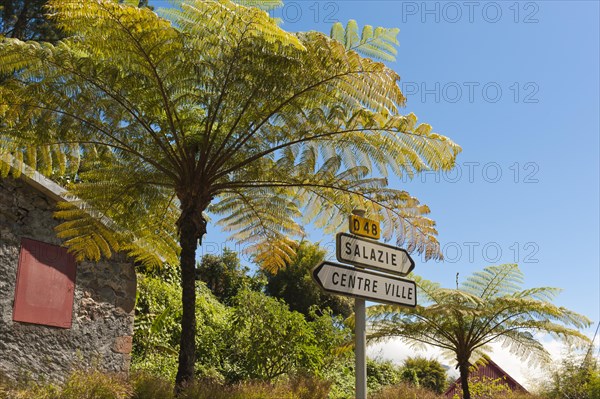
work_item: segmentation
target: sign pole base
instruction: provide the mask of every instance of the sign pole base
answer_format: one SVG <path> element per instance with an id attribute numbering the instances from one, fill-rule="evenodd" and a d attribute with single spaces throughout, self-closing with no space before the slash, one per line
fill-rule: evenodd
<path id="1" fill-rule="evenodd" d="M 356 399 L 367 399 L 367 380 L 366 357 L 366 313 L 365 300 L 356 297 L 354 306 L 355 316 L 355 381 Z"/>

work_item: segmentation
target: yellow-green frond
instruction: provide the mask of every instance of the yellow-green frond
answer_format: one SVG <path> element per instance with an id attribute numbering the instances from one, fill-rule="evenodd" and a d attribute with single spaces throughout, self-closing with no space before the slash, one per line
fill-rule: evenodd
<path id="1" fill-rule="evenodd" d="M 365 56 L 384 61 L 394 61 L 397 54 L 397 49 L 396 47 L 399 43 L 397 39 L 399 29 L 395 28 L 386 28 L 380 27 L 374 28 L 369 25 L 364 26 L 361 34 L 359 36 L 359 28 L 356 20 L 350 20 L 345 27 L 339 22 L 335 23 L 332 27 L 330 35 L 332 38 L 342 43 L 347 50 L 355 51 Z"/>

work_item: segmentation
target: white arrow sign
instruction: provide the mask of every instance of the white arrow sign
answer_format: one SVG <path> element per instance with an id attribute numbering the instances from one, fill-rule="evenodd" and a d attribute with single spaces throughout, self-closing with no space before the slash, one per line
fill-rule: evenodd
<path id="1" fill-rule="evenodd" d="M 415 307 L 417 303 L 416 285 L 414 281 L 403 279 L 398 277 L 386 276 L 368 271 L 357 269 L 353 267 L 329 262 L 323 262 L 312 270 L 312 277 L 321 288 L 327 292 L 362 298 L 372 301 Z"/>
<path id="2" fill-rule="evenodd" d="M 338 233 L 336 237 L 336 256 L 338 261 L 351 264 L 357 266 L 379 270 L 389 273 L 398 274 L 404 276 L 414 269 L 415 265 L 413 260 L 404 249 L 380 243 L 367 239 L 344 233 Z"/>

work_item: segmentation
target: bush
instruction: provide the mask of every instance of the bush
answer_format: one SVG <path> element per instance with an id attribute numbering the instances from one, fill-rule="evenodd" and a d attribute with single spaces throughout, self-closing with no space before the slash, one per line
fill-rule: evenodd
<path id="1" fill-rule="evenodd" d="M 136 308 L 132 370 L 144 372 L 174 380 L 177 370 L 178 349 L 181 331 L 181 289 L 177 283 L 168 278 L 164 280 L 159 277 L 143 276 L 138 279 L 138 294 Z M 221 370 L 226 344 L 223 337 L 228 326 L 229 309 L 218 301 L 211 293 L 202 282 L 198 282 L 196 305 L 197 331 L 196 339 L 197 345 L 197 368 L 199 377 L 214 376 L 221 376 Z"/>
<path id="2" fill-rule="evenodd" d="M 378 390 L 383 387 L 397 384 L 401 382 L 401 372 L 400 368 L 387 359 L 387 361 L 375 359 L 367 359 L 367 382 L 368 390 L 372 392 Z"/>
<path id="3" fill-rule="evenodd" d="M 307 322 L 302 314 L 290 311 L 284 302 L 257 292 L 247 291 L 242 291 L 234 298 L 235 306 L 233 310 L 228 338 L 230 343 L 228 361 L 232 368 L 226 373 L 230 381 L 250 380 L 252 379 L 270 381 L 279 376 L 301 370 L 313 372 L 321 368 L 325 355 L 319 344 L 311 324 Z"/>
<path id="4" fill-rule="evenodd" d="M 584 358 L 572 355 L 567 357 L 552 370 L 551 379 L 543 389 L 543 396 L 549 399 L 561 399 L 565 398 L 586 399 L 600 399 L 600 367 L 594 359 L 590 358 Z"/>
<path id="5" fill-rule="evenodd" d="M 404 361 L 402 369 L 402 380 L 411 383 L 416 386 L 427 388 L 439 394 L 443 393 L 446 386 L 447 375 L 445 370 L 439 361 L 422 357 L 409 357 Z"/>

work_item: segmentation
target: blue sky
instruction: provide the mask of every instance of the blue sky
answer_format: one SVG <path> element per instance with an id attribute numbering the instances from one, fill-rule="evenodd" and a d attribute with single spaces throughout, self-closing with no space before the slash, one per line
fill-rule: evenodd
<path id="1" fill-rule="evenodd" d="M 407 190 L 432 208 L 431 216 L 437 223 L 446 262 L 424 261 L 417 255 L 415 272 L 449 287 L 454 286 L 457 271 L 462 278 L 490 264 L 518 263 L 524 272 L 527 286 L 553 286 L 565 289 L 555 302 L 586 315 L 596 323 L 600 320 L 599 197 L 599 3 L 595 1 L 478 2 L 394 1 L 310 1 L 285 1 L 285 7 L 271 13 L 283 20 L 283 27 L 291 31 L 317 30 L 328 32 L 332 23 L 356 19 L 361 27 L 365 24 L 400 28 L 398 61 L 388 64 L 402 76 L 401 84 L 407 98 L 406 112 L 414 112 L 421 121 L 430 123 L 436 131 L 451 138 L 464 148 L 455 171 L 445 174 L 424 174 L 411 181 L 390 180 L 391 186 Z M 226 236 L 212 226 L 206 239 L 208 253 L 224 244 Z M 310 229 L 310 239 L 330 244 L 334 240 Z"/>

